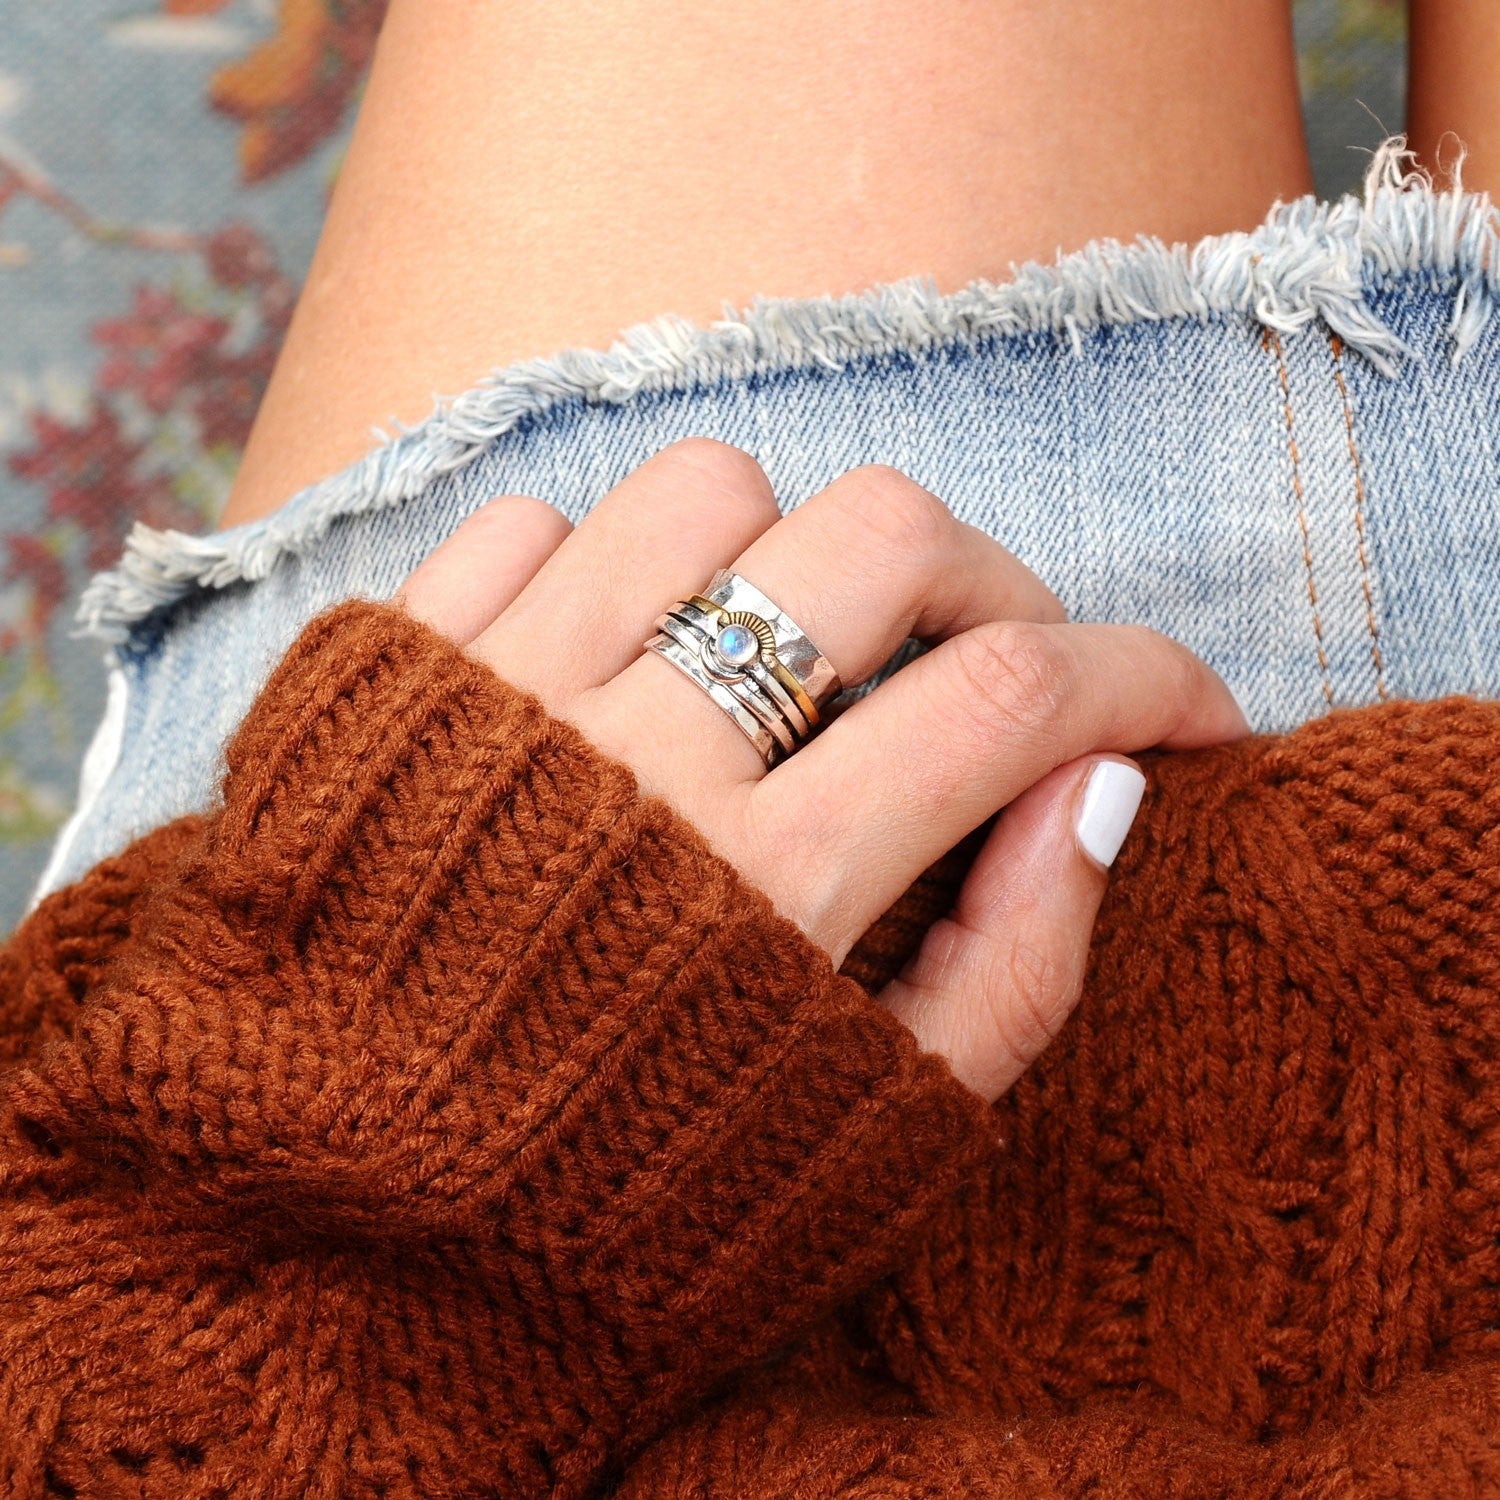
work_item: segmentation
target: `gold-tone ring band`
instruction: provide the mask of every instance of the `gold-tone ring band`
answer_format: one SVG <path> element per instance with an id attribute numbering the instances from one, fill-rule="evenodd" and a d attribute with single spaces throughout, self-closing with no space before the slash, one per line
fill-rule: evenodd
<path id="1" fill-rule="evenodd" d="M 811 728 L 816 728 L 822 717 L 818 707 L 795 674 L 789 670 L 773 652 L 769 657 L 763 654 L 761 659 L 769 670 L 792 697 Z M 687 601 L 703 612 L 722 622 L 731 613 L 725 607 L 699 593 L 686 596 Z"/>

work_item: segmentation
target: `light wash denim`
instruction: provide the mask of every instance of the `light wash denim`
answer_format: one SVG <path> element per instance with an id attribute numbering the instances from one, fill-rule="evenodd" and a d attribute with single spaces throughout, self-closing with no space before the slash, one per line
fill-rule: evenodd
<path id="1" fill-rule="evenodd" d="M 481 503 L 503 491 L 540 495 L 576 522 L 627 472 L 672 440 L 703 433 L 747 449 L 764 467 L 786 511 L 859 463 L 894 464 L 1017 554 L 1058 592 L 1074 620 L 1147 622 L 1189 644 L 1226 678 L 1259 729 L 1285 730 L 1334 706 L 1500 690 L 1500 229 L 1488 200 L 1401 177 L 1394 143 L 1376 158 L 1363 197 L 1277 206 L 1261 228 L 1184 247 L 1106 244 L 946 296 L 921 277 L 840 299 L 764 300 L 703 330 L 670 315 L 628 330 L 609 352 L 578 351 L 509 367 L 267 518 L 204 538 L 136 529 L 118 566 L 91 583 L 81 617 L 111 653 L 112 700 L 86 764 L 78 813 L 64 830 L 40 889 L 54 889 L 149 827 L 213 799 L 223 745 L 278 656 L 312 614 L 346 596 L 387 597 L 425 554 Z"/>

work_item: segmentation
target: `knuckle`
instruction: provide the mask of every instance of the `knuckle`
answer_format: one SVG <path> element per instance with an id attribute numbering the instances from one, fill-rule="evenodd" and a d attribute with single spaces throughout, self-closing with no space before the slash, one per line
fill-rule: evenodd
<path id="1" fill-rule="evenodd" d="M 1057 1036 L 1071 1008 L 1073 981 L 1055 957 L 1043 949 L 1018 939 L 1010 948 L 1002 963 L 1002 982 L 991 1001 L 992 1020 L 998 1043 L 1005 1057 L 1022 1070 L 1029 1068 Z"/>
<path id="2" fill-rule="evenodd" d="M 693 480 L 695 486 L 705 486 L 713 492 L 713 504 L 697 506 L 696 511 L 720 526 L 725 504 L 748 508 L 762 525 L 772 524 L 780 515 L 771 483 L 759 461 L 745 449 L 707 436 L 695 435 L 675 441 L 661 450 L 654 460 L 682 471 Z"/>
<path id="3" fill-rule="evenodd" d="M 1199 657 L 1179 641 L 1151 627 L 1139 624 L 1122 626 L 1137 641 L 1137 649 L 1156 664 L 1160 698 L 1169 705 L 1176 717 L 1185 714 L 1202 695 L 1208 684 L 1208 669 Z"/>
<path id="4" fill-rule="evenodd" d="M 1185 716 L 1194 704 L 1204 696 L 1213 680 L 1211 669 L 1193 652 L 1183 644 L 1169 637 L 1163 636 L 1169 655 L 1170 664 L 1169 671 L 1171 701 L 1180 716 Z"/>
<path id="5" fill-rule="evenodd" d="M 658 455 L 658 459 L 687 467 L 710 476 L 721 482 L 749 481 L 769 485 L 764 471 L 753 455 L 743 448 L 708 436 L 695 435 L 677 440 L 663 448 Z"/>
<path id="6" fill-rule="evenodd" d="M 794 827 L 784 800 L 764 797 L 753 791 L 747 805 L 746 822 L 746 846 L 750 860 L 757 865 L 762 864 L 765 858 L 779 850 L 784 857 L 794 858 L 801 847 L 800 831 Z"/>
<path id="7" fill-rule="evenodd" d="M 942 500 L 898 469 L 888 465 L 870 464 L 850 470 L 828 491 L 863 528 L 874 532 L 884 547 L 903 555 L 914 554 L 925 556 L 950 542 L 956 523 L 951 511 Z"/>
<path id="8" fill-rule="evenodd" d="M 840 832 L 836 810 L 823 799 L 792 800 L 751 794 L 747 819 L 747 841 L 759 866 L 778 868 L 780 883 L 785 887 L 795 888 L 807 883 L 816 868 L 818 850 L 827 850 L 825 840 L 838 838 Z"/>
<path id="9" fill-rule="evenodd" d="M 1055 625 L 1068 623 L 1069 618 L 1066 606 L 1052 588 L 1032 573 L 1032 577 L 1036 579 L 1034 594 L 1038 604 L 1038 617 L 1040 623 Z"/>
<path id="10" fill-rule="evenodd" d="M 967 717 L 986 742 L 992 742 L 997 730 L 1035 733 L 1054 728 L 1069 706 L 1071 668 L 1066 651 L 1053 631 L 1029 622 L 1007 620 L 981 623 L 953 639 L 954 663 L 963 697 L 957 712 Z"/>
<path id="11" fill-rule="evenodd" d="M 486 530 L 497 530 L 504 536 L 513 535 L 514 527 L 520 525 L 543 536 L 556 535 L 559 539 L 573 529 L 573 525 L 557 507 L 539 497 L 514 492 L 495 497 L 470 516 L 464 525 Z"/>

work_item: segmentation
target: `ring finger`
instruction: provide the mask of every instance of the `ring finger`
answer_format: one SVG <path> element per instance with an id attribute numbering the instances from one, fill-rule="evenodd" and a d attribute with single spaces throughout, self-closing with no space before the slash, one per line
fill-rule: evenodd
<path id="1" fill-rule="evenodd" d="M 836 668 L 846 686 L 862 682 L 886 662 L 908 636 L 939 641 L 986 620 L 1012 618 L 1057 624 L 1065 614 L 1055 595 L 1018 559 L 979 529 L 956 519 L 942 501 L 895 469 L 871 465 L 850 471 L 763 532 L 737 557 L 719 559 L 765 592 L 801 627 Z M 579 706 L 577 715 L 597 741 L 653 768 L 644 779 L 673 789 L 691 814 L 709 819 L 731 784 L 759 781 L 767 773 L 758 753 L 718 706 L 657 653 L 647 651 Z M 703 586 L 706 577 L 681 578 L 677 596 Z"/>

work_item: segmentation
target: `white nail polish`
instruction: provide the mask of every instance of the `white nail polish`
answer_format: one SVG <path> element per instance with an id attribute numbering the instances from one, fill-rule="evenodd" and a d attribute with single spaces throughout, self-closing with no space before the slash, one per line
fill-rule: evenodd
<path id="1" fill-rule="evenodd" d="M 1145 788 L 1145 776 L 1134 765 L 1113 761 L 1101 761 L 1092 771 L 1085 787 L 1075 825 L 1078 840 L 1085 852 L 1107 868 L 1117 856 L 1139 808 Z"/>

